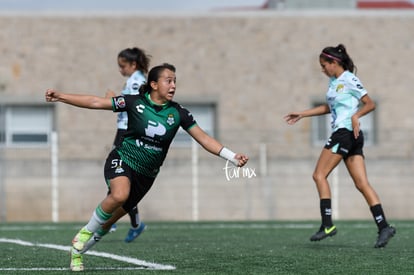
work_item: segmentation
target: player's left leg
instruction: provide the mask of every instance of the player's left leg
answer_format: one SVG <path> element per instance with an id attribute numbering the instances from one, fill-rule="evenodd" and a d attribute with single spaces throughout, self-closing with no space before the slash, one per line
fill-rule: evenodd
<path id="1" fill-rule="evenodd" d="M 370 210 L 374 218 L 374 220 L 378 228 L 378 236 L 377 241 L 375 245 L 376 248 L 385 247 L 389 240 L 395 235 L 396 231 L 394 227 L 390 226 L 386 219 L 380 200 L 377 194 L 373 188 L 370 184 L 368 180 L 364 159 L 362 155 L 354 155 L 349 157 L 345 160 L 345 164 L 354 182 L 356 188 L 361 192 L 370 208 Z"/>
<path id="2" fill-rule="evenodd" d="M 132 228 L 134 228 L 138 227 L 139 223 L 140 223 L 140 219 L 139 215 L 138 206 L 135 206 L 128 214 L 130 218 L 130 223 Z"/>
<path id="3" fill-rule="evenodd" d="M 140 220 L 138 206 L 136 206 L 128 213 L 130 217 L 131 227 L 129 230 L 125 239 L 125 242 L 131 242 L 137 238 L 145 229 L 146 227 L 145 223 Z"/>

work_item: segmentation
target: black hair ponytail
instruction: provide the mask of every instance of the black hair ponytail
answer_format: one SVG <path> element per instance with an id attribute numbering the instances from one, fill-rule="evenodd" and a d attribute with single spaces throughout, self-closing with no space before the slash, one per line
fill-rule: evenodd
<path id="1" fill-rule="evenodd" d="M 327 47 L 323 49 L 319 57 L 331 63 L 336 60 L 340 66 L 341 65 L 344 69 L 349 71 L 353 73 L 356 73 L 356 67 L 353 62 L 353 61 L 347 52 L 345 46 L 342 44 L 337 45 L 339 46 L 333 47 Z"/>

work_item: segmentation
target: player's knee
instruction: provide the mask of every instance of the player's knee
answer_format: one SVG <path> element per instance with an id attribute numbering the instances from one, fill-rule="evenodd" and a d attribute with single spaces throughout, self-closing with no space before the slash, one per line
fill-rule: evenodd
<path id="1" fill-rule="evenodd" d="M 315 171 L 312 176 L 313 179 L 315 183 L 318 183 L 325 180 L 326 179 L 326 175 L 324 175 L 324 174 L 317 171 Z"/>
<path id="2" fill-rule="evenodd" d="M 111 196 L 114 201 L 118 204 L 122 205 L 126 201 L 128 197 L 128 193 L 123 191 L 124 190 L 122 190 L 115 192 L 111 192 L 110 196 Z"/>

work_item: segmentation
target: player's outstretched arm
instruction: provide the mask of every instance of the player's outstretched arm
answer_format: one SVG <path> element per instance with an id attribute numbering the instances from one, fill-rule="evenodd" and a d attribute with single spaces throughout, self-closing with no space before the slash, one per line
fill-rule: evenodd
<path id="1" fill-rule="evenodd" d="M 45 93 L 45 98 L 47 102 L 61 102 L 75 106 L 83 108 L 96 109 L 101 109 L 112 110 L 112 98 L 101 97 L 90 95 L 72 94 L 64 93 L 54 89 L 47 89 Z"/>
<path id="2" fill-rule="evenodd" d="M 284 120 L 290 125 L 294 124 L 298 121 L 303 117 L 300 113 L 293 112 L 291 113 L 290 113 L 284 116 Z"/>
<path id="3" fill-rule="evenodd" d="M 330 113 L 330 110 L 328 105 L 327 104 L 323 104 L 321 105 L 313 108 L 300 112 L 292 112 L 284 116 L 284 120 L 290 125 L 294 124 L 301 119 L 305 117 L 308 117 L 321 115 L 325 114 Z"/>
<path id="4" fill-rule="evenodd" d="M 204 149 L 211 153 L 219 156 L 223 158 L 232 162 L 235 166 L 241 167 L 246 164 L 248 160 L 248 156 L 244 154 L 240 153 L 235 153 L 225 147 L 219 142 L 217 140 L 210 136 L 197 125 L 193 127 L 187 132 L 204 148 Z"/>

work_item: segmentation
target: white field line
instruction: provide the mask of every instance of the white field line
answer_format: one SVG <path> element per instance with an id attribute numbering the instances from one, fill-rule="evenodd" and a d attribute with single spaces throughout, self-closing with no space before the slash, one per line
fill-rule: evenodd
<path id="1" fill-rule="evenodd" d="M 145 268 L 145 269 L 160 270 L 173 270 L 176 268 L 171 265 L 165 265 L 153 263 L 148 262 L 134 258 L 116 255 L 110 253 L 93 251 L 89 251 L 84 254 L 100 257 L 106 258 L 135 265 L 140 266 L 140 269 Z M 16 239 L 0 238 L 0 243 L 10 243 L 25 246 L 30 246 L 41 247 L 59 250 L 68 252 L 70 250 L 70 246 L 66 246 L 51 244 L 33 243 Z M 0 270 L 10 270 L 6 269 L 0 268 Z M 66 270 L 65 268 L 61 270 Z M 108 268 L 104 268 L 105 270 Z M 120 268 L 123 269 L 125 268 Z M 59 270 L 61 269 L 56 269 Z"/>
<path id="2" fill-rule="evenodd" d="M 0 268 L 0 271 L 66 271 L 70 270 L 70 268 Z M 121 271 L 130 270 L 142 270 L 147 269 L 149 268 L 141 267 L 115 267 L 113 268 L 109 267 L 105 268 L 101 268 L 97 267 L 98 268 L 88 268 L 88 271 L 94 271 L 101 270 L 105 271 L 116 270 L 123 270 Z"/>

